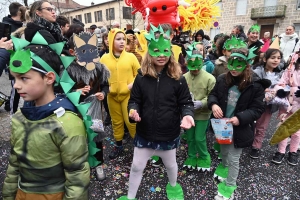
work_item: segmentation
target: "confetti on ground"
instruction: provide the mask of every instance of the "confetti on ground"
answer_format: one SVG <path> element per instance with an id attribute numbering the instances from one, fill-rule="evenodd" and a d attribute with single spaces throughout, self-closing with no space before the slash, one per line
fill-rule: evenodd
<path id="1" fill-rule="evenodd" d="M 300 199 L 300 164 L 296 166 L 291 166 L 286 163 L 286 157 L 281 165 L 275 165 L 270 162 L 273 156 L 276 151 L 276 147 L 269 146 L 268 142 L 276 126 L 274 119 L 272 119 L 272 123 L 268 130 L 259 159 L 252 160 L 248 154 L 250 150 L 249 148 L 244 149 L 240 161 L 240 170 L 237 183 L 238 187 L 235 193 L 235 199 L 264 200 L 268 199 L 295 200 Z M 114 200 L 128 193 L 130 170 L 133 157 L 132 138 L 124 146 L 124 153 L 118 158 L 114 160 L 110 160 L 108 156 L 115 143 L 112 133 L 111 127 L 104 127 L 108 134 L 104 141 L 104 155 L 105 157 L 104 170 L 106 174 L 106 179 L 100 182 L 96 180 L 95 174 L 95 170 L 91 170 L 91 179 L 89 191 L 90 195 L 90 200 L 100 200 L 98 199 Z M 220 162 L 212 149 L 214 140 L 212 132 L 207 134 L 209 151 L 212 159 L 211 171 L 207 172 L 203 172 L 195 170 L 187 170 L 183 168 L 183 164 L 187 156 L 187 143 L 182 139 L 181 145 L 177 150 L 178 176 L 178 182 L 183 188 L 185 199 L 190 200 L 208 200 L 213 199 L 217 192 L 217 186 L 218 182 L 213 178 L 213 174 L 216 167 Z M 166 187 L 168 180 L 167 172 L 164 166 L 158 168 L 152 167 L 149 161 L 144 170 L 142 180 L 137 193 L 137 199 L 142 200 L 167 200 L 166 193 Z M 0 176 L 1 186 L 3 185 L 10 149 L 10 145 L 7 139 L 4 140 L 0 133 Z M 0 124 L 3 130 L 10 126 L 3 127 L 4 114 L 4 110 L 0 106 Z M 6 123 L 9 124 L 8 118 Z M 9 118 L 9 114 L 5 117 Z M 0 192 L 0 200 L 2 196 Z"/>

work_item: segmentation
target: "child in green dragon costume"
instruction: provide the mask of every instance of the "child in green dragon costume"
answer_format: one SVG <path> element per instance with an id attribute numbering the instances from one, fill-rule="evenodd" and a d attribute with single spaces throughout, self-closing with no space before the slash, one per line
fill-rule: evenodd
<path id="1" fill-rule="evenodd" d="M 67 93 L 69 85 L 65 74 L 64 79 L 59 77 L 61 63 L 65 68 L 73 61 L 74 57 L 60 56 L 64 43 L 57 43 L 49 45 L 45 40 L 38 32 L 33 39 L 31 44 L 25 40 L 16 38 L 12 38 L 14 45 L 15 52 L 12 51 L 9 68 L 16 81 L 14 87 L 25 101 L 24 106 L 12 118 L 11 154 L 9 159 L 9 163 L 6 176 L 3 187 L 3 200 L 10 200 L 16 199 L 25 200 L 46 200 L 73 199 L 88 200 L 88 188 L 90 179 L 89 154 L 85 126 L 81 119 L 77 115 L 77 109 L 86 112 L 82 107 L 75 107 L 76 97 L 76 93 Z M 64 96 L 54 94 L 54 84 L 60 83 L 70 101 Z M 81 105 L 86 107 L 89 105 Z"/>
<path id="2" fill-rule="evenodd" d="M 211 162 L 211 158 L 209 153 L 207 149 L 206 136 L 206 130 L 209 120 L 211 113 L 207 106 L 207 98 L 214 86 L 216 81 L 213 75 L 210 74 L 201 68 L 202 68 L 204 64 L 202 52 L 199 51 L 196 46 L 196 45 L 200 43 L 194 43 L 188 47 L 187 53 L 188 61 L 188 67 L 189 71 L 184 76 L 187 82 L 189 89 L 192 94 L 194 106 L 195 116 L 194 115 L 195 123 L 195 127 L 193 127 L 186 132 L 187 136 L 188 152 L 188 157 L 184 163 L 184 167 L 193 168 L 194 170 L 197 166 L 198 172 L 201 168 L 202 171 L 210 171 Z"/>

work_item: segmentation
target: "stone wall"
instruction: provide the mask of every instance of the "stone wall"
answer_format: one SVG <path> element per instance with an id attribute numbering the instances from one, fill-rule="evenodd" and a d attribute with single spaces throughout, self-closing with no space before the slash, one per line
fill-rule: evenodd
<path id="1" fill-rule="evenodd" d="M 263 25 L 274 24 L 273 34 L 280 34 L 285 32 L 285 28 L 289 25 L 294 24 L 300 24 L 300 10 L 296 10 L 297 0 L 277 0 L 277 5 L 285 5 L 287 6 L 285 18 L 268 19 L 254 20 L 251 19 L 251 9 L 254 8 L 264 7 L 264 0 L 247 0 L 247 15 L 236 15 L 236 0 L 222 0 L 222 16 L 219 20 L 220 32 L 227 33 L 231 33 L 232 27 L 235 25 L 243 25 L 246 33 L 251 26 L 252 25 L 258 23 L 259 25 Z"/>

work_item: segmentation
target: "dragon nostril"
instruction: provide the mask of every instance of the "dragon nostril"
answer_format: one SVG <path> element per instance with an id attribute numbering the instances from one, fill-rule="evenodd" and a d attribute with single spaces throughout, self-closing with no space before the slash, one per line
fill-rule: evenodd
<path id="1" fill-rule="evenodd" d="M 157 10 L 157 7 L 153 7 L 152 10 L 154 12 L 158 11 Z"/>
<path id="2" fill-rule="evenodd" d="M 166 10 L 167 8 L 166 4 L 165 6 L 164 4 L 162 7 L 162 10 Z"/>
<path id="3" fill-rule="evenodd" d="M 22 66 L 22 62 L 18 60 L 14 60 L 13 63 L 12 63 L 14 67 L 18 67 Z"/>

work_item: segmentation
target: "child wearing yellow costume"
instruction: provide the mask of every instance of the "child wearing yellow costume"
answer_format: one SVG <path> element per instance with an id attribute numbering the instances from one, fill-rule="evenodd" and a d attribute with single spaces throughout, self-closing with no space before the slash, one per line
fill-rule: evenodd
<path id="1" fill-rule="evenodd" d="M 147 44 L 147 41 L 145 37 L 145 34 L 147 34 L 147 31 L 143 30 L 140 31 L 136 33 L 135 34 L 137 40 L 136 41 L 136 52 L 140 54 L 142 57 L 142 59 L 147 52 L 148 50 Z"/>
<path id="2" fill-rule="evenodd" d="M 128 101 L 130 96 L 130 92 L 132 85 L 140 67 L 140 65 L 136 57 L 131 53 L 125 52 L 126 38 L 125 34 L 121 29 L 114 28 L 108 33 L 109 49 L 110 49 L 109 53 L 102 56 L 100 62 L 106 66 L 110 71 L 111 75 L 109 79 L 109 92 L 107 96 L 108 100 L 108 105 L 112 121 L 112 126 L 116 143 L 116 146 L 110 154 L 108 158 L 113 159 L 119 156 L 123 150 L 122 140 L 124 135 L 124 121 L 126 125 L 132 138 L 134 137 L 136 131 L 135 126 L 137 125 L 129 123 L 128 113 L 127 109 Z"/>

